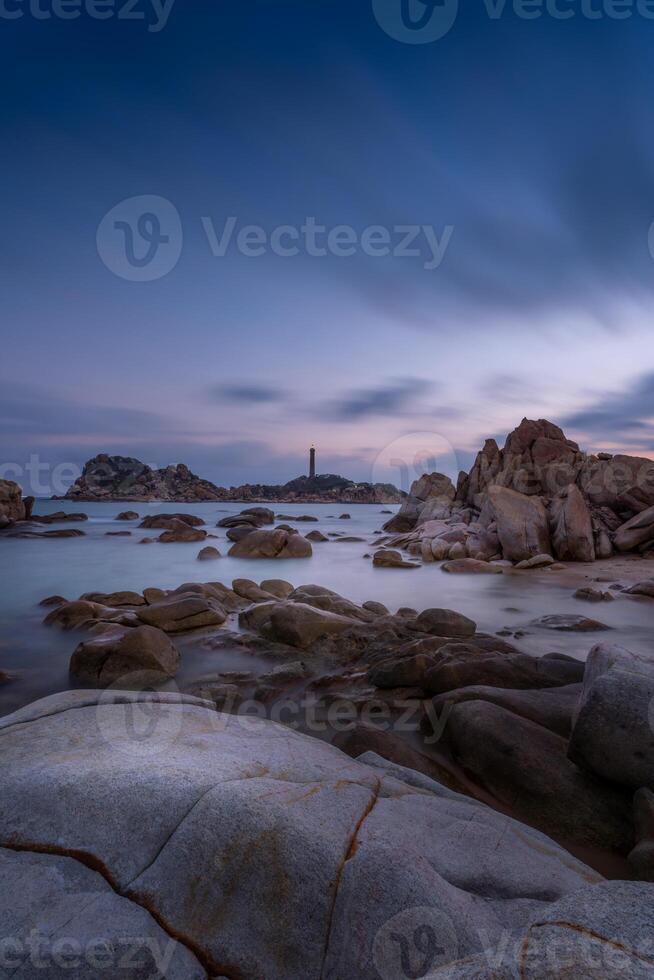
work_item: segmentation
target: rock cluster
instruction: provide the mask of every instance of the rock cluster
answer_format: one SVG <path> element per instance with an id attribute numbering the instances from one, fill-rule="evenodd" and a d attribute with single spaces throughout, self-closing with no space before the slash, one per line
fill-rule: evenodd
<path id="1" fill-rule="evenodd" d="M 412 549 L 426 560 L 473 558 L 484 561 L 502 559 L 518 564 L 541 555 L 565 561 L 590 562 L 620 552 L 654 550 L 654 463 L 648 459 L 604 454 L 588 456 L 555 425 L 544 420 L 532 421 L 526 419 L 511 433 L 501 451 L 494 440 L 487 440 L 469 474 L 461 472 L 456 489 L 443 474 L 428 474 L 415 481 L 398 514 L 388 521 L 383 530 L 406 535 L 389 543 Z"/>

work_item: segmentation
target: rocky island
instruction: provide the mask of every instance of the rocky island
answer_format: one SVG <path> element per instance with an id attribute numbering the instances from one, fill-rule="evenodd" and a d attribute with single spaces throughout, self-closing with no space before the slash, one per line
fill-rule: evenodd
<path id="1" fill-rule="evenodd" d="M 81 501 L 121 501 L 137 502 L 160 501 L 193 502 L 206 501 L 296 502 L 315 503 L 399 503 L 404 495 L 391 484 L 356 483 L 341 476 L 326 474 L 301 476 L 283 485 L 245 485 L 229 488 L 220 487 L 195 475 L 183 463 L 155 470 L 135 458 L 100 454 L 86 463 L 80 476 L 61 499 Z"/>

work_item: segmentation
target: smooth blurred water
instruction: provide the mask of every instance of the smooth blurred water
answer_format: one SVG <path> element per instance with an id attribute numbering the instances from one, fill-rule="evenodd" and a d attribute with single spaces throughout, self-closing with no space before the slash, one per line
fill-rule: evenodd
<path id="1" fill-rule="evenodd" d="M 316 529 L 365 538 L 364 542 L 347 543 L 334 540 L 313 545 L 313 557 L 301 560 L 249 560 L 226 557 L 231 544 L 216 523 L 222 517 L 240 512 L 246 504 L 226 503 L 173 504 L 83 503 L 38 500 L 36 510 L 40 514 L 81 511 L 89 515 L 88 522 L 48 526 L 80 528 L 86 536 L 72 539 L 11 539 L 0 535 L 0 560 L 5 574 L 0 596 L 0 668 L 16 674 L 18 679 L 0 687 L 0 714 L 41 696 L 69 687 L 68 660 L 80 637 L 41 625 L 47 611 L 37 605 L 41 599 L 53 593 L 76 599 L 82 592 L 152 587 L 173 588 L 187 581 L 219 581 L 229 586 L 234 578 L 284 578 L 296 586 L 308 583 L 322 584 L 359 603 L 372 598 L 395 610 L 406 605 L 420 610 L 435 606 L 455 609 L 476 620 L 479 629 L 489 632 L 526 626 L 530 633 L 518 642 L 521 648 L 536 655 L 556 650 L 584 658 L 594 642 L 609 639 L 635 650 L 652 650 L 654 603 L 619 598 L 610 603 L 588 605 L 574 599 L 569 585 L 557 584 L 556 573 L 493 576 L 447 575 L 434 563 L 415 570 L 377 569 L 363 555 L 374 551 L 372 544 L 387 517 L 379 505 L 314 505 L 280 504 L 276 512 L 291 515 L 307 513 L 319 518 L 318 523 L 297 523 L 300 534 Z M 205 529 L 219 538 L 202 543 L 140 544 L 140 540 L 162 532 L 137 529 L 138 522 L 118 522 L 115 515 L 128 508 L 142 515 L 173 512 L 195 513 L 206 521 Z M 214 670 L 263 668 L 241 652 L 218 654 L 183 640 L 184 650 L 182 678 L 185 682 Z M 527 627 L 534 617 L 554 613 L 570 613 L 596 618 L 614 628 L 611 632 L 584 634 L 555 633 Z M 197 553 L 206 543 L 217 546 L 224 557 L 214 562 L 198 562 Z M 131 530 L 131 537 L 107 537 L 107 531 Z M 351 520 L 339 519 L 344 510 L 351 514 Z M 593 566 L 589 566 L 588 579 L 593 578 Z"/>

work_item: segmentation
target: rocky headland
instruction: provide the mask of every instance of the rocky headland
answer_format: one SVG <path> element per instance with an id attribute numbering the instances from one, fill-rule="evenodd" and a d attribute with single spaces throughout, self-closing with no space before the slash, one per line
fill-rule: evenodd
<path id="1" fill-rule="evenodd" d="M 440 473 L 426 474 L 415 482 L 399 511 L 384 526 L 385 531 L 399 533 L 389 543 L 421 556 L 424 561 L 461 560 L 469 559 L 481 564 L 468 566 L 469 571 L 484 571 L 483 563 L 505 561 L 520 567 L 541 567 L 553 562 L 590 562 L 626 552 L 646 553 L 654 548 L 654 463 L 651 459 L 609 454 L 587 455 L 556 426 L 546 420 L 523 420 L 500 449 L 494 440 L 487 440 L 469 473 L 461 472 L 455 487 L 448 477 Z M 451 571 L 464 571 L 465 564 Z"/>
<path id="2" fill-rule="evenodd" d="M 81 501 L 169 501 L 186 502 L 209 501 L 340 503 L 399 503 L 404 495 L 390 484 L 356 483 L 341 476 L 324 474 L 313 477 L 299 477 L 283 485 L 245 485 L 229 488 L 220 487 L 195 475 L 183 464 L 155 470 L 133 458 L 101 454 L 86 462 L 81 475 L 61 499 Z"/>

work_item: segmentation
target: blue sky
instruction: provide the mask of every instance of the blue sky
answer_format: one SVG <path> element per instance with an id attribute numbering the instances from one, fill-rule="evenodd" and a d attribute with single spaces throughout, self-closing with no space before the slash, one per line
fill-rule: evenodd
<path id="1" fill-rule="evenodd" d="M 427 452 L 455 472 L 488 435 L 503 435 L 524 416 L 552 418 L 589 449 L 619 449 L 654 455 L 654 347 L 651 336 L 654 266 L 647 239 L 654 216 L 653 23 L 634 8 L 620 21 L 595 0 L 596 20 L 583 16 L 581 0 L 559 0 L 574 17 L 523 19 L 509 3 L 493 18 L 491 1 L 465 3 L 447 34 L 433 43 L 405 44 L 382 29 L 370 0 L 175 0 L 160 31 L 151 0 L 137 0 L 141 21 L 118 18 L 119 0 L 107 20 L 95 20 L 82 5 L 76 20 L 38 19 L 22 0 L 5 0 L 2 10 L 22 13 L 15 20 L 0 16 L 2 224 L 0 254 L 3 338 L 0 365 L 0 455 L 19 467 L 32 453 L 51 463 L 80 463 L 100 450 L 134 455 L 159 466 L 182 460 L 220 484 L 288 479 L 302 470 L 309 443 L 319 447 L 319 468 L 361 478 L 393 478 L 393 460 Z M 169 202 L 180 223 L 167 244 L 179 253 L 168 274 L 145 282 L 123 277 L 111 269 L 125 239 L 97 232 L 104 217 L 123 202 L 146 196 Z M 360 240 L 368 227 L 382 228 L 394 248 L 401 227 L 428 228 L 446 247 L 436 268 L 422 231 L 417 256 L 355 254 L 274 254 L 269 236 L 282 225 L 299 230 L 309 217 L 329 230 L 345 225 Z M 224 256 L 213 255 L 207 226 L 219 236 L 231 216 L 237 233 L 247 226 L 262 228 L 267 243 L 259 256 L 243 254 L 232 241 Z M 377 11 L 393 20 L 401 0 L 377 0 Z"/>

